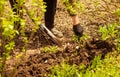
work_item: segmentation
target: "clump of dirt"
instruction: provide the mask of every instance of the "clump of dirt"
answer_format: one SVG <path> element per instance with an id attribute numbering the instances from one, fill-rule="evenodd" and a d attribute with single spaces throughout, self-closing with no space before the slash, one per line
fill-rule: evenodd
<path id="1" fill-rule="evenodd" d="M 104 41 L 99 40 L 95 41 L 86 42 L 86 44 L 85 48 L 76 48 L 80 46 L 79 45 L 74 43 L 75 42 L 72 42 L 68 44 L 67 45 L 64 50 L 60 51 L 60 50 L 56 53 L 43 53 L 30 55 L 27 60 L 24 61 L 19 64 L 16 69 L 16 73 L 15 73 L 14 77 L 46 77 L 46 75 L 50 73 L 50 70 L 54 65 L 59 64 L 62 62 L 67 62 L 71 64 L 74 64 L 79 65 L 80 63 L 84 63 L 85 65 L 89 65 L 95 56 L 100 55 L 98 54 L 102 54 L 103 58 L 104 56 L 104 55 L 111 51 L 113 46 L 110 44 Z"/>

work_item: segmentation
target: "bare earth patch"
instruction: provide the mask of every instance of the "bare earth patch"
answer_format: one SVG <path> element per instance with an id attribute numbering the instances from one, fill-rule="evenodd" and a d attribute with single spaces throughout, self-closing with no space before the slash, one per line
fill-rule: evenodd
<path id="1" fill-rule="evenodd" d="M 16 77 L 46 77 L 46 74 L 50 74 L 50 69 L 53 66 L 62 62 L 67 62 L 71 64 L 75 64 L 78 65 L 82 63 L 86 65 L 89 65 L 95 56 L 102 54 L 103 59 L 104 57 L 108 52 L 112 51 L 113 45 L 105 41 L 99 40 L 94 39 L 99 37 L 99 36 L 97 31 L 99 26 L 99 25 L 107 23 L 103 20 L 100 20 L 98 16 L 98 18 L 92 18 L 94 19 L 89 18 L 89 14 L 87 13 L 83 13 L 83 14 L 79 16 L 80 23 L 84 28 L 85 33 L 89 34 L 91 37 L 92 38 L 85 42 L 85 46 L 82 48 L 77 48 L 75 47 L 80 47 L 80 44 L 77 43 L 72 40 L 73 35 L 72 28 L 72 21 L 66 10 L 60 2 L 58 5 L 58 6 L 56 14 L 55 23 L 55 27 L 59 30 L 64 34 L 63 41 L 60 43 L 63 45 L 59 46 L 59 51 L 56 53 L 48 53 L 40 52 L 41 48 L 47 46 L 51 45 L 51 43 L 48 43 L 48 41 L 43 40 L 44 37 L 39 38 L 40 36 L 41 35 L 37 33 L 34 35 L 34 39 L 31 40 L 33 41 L 29 44 L 28 49 L 27 53 L 26 51 L 26 56 L 23 56 L 22 58 L 22 62 L 20 59 L 20 62 L 15 59 L 9 60 L 6 64 L 6 77 L 11 77 L 9 76 Z M 16 63 L 18 63 L 15 70 L 14 71 L 12 70 Z M 110 18 L 108 19 L 112 19 L 112 17 L 107 16 Z M 52 45 L 54 45 L 53 43 Z M 18 47 L 19 49 L 19 46 Z"/>

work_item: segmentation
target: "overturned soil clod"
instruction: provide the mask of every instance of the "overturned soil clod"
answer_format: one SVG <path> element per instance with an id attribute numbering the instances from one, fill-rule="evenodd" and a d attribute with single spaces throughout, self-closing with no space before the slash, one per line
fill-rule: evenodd
<path id="1" fill-rule="evenodd" d="M 28 57 L 28 60 L 24 61 L 17 66 L 17 71 L 15 75 L 15 77 L 34 77 L 32 76 L 37 77 L 44 77 L 45 75 L 50 73 L 50 67 L 51 69 L 54 65 L 59 64 L 62 62 L 68 62 L 70 64 L 74 64 L 79 65 L 80 63 L 84 63 L 85 65 L 89 65 L 95 56 L 100 55 L 98 54 L 102 54 L 102 56 L 103 56 L 112 50 L 112 46 L 108 43 L 104 41 L 99 40 L 97 41 L 92 41 L 86 44 L 86 49 L 84 48 L 80 48 L 79 51 L 76 51 L 75 49 L 76 45 L 72 44 L 68 46 L 67 49 L 63 50 L 64 51 L 59 51 L 56 53 L 45 53 L 35 54 Z M 108 47 L 109 45 L 109 49 Z M 72 45 L 72 48 L 71 46 Z"/>

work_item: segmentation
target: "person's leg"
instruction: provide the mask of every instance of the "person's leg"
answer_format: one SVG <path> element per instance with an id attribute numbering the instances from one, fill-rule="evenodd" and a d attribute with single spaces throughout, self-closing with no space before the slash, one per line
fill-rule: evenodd
<path id="1" fill-rule="evenodd" d="M 63 1 L 63 2 L 67 9 L 70 16 L 71 16 L 73 24 L 73 30 L 75 34 L 76 35 L 81 37 L 83 34 L 83 27 L 80 25 L 79 20 L 77 13 L 77 9 L 76 11 L 77 7 L 77 5 L 76 4 L 78 0 L 70 0 L 66 1 Z M 71 7 L 71 8 L 70 9 L 70 7 Z"/>
<path id="2" fill-rule="evenodd" d="M 45 3 L 46 1 L 46 7 L 47 5 L 45 15 L 45 25 L 50 31 L 54 26 L 54 17 L 56 12 L 56 8 L 57 0 L 44 0 Z"/>
<path id="3" fill-rule="evenodd" d="M 73 23 L 73 30 L 76 35 L 81 37 L 83 34 L 83 27 L 80 25 L 79 20 L 77 15 L 73 16 L 71 16 Z"/>
<path id="4" fill-rule="evenodd" d="M 75 16 L 71 16 L 73 24 L 74 25 L 79 24 L 79 19 L 77 15 L 73 15 Z"/>
<path id="5" fill-rule="evenodd" d="M 47 6 L 45 14 L 45 26 L 50 30 L 51 30 L 54 35 L 60 38 L 64 36 L 63 35 L 62 32 L 58 31 L 55 27 L 54 29 L 54 20 L 55 18 L 54 17 L 56 12 L 57 0 L 44 0 L 45 3 L 46 1 L 46 6 Z"/>

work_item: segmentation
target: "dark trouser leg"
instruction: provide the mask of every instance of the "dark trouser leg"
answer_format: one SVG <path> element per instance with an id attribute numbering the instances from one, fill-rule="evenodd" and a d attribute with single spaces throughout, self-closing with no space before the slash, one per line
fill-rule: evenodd
<path id="1" fill-rule="evenodd" d="M 56 10 L 56 8 L 57 0 L 44 0 L 45 3 L 46 1 L 46 6 L 47 6 L 45 14 L 45 24 L 47 28 L 51 30 L 54 26 L 54 18 Z"/>

